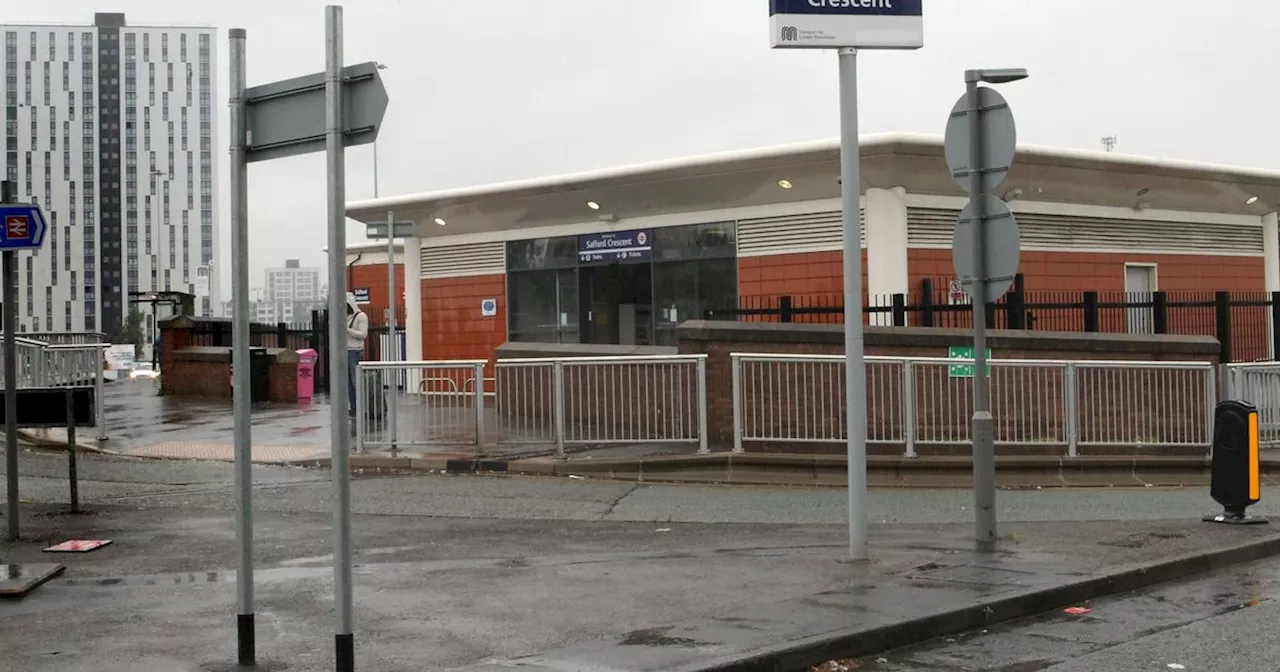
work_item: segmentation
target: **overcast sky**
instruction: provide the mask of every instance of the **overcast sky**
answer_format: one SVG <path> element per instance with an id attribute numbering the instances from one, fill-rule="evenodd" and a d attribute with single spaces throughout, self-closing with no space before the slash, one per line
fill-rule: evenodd
<path id="1" fill-rule="evenodd" d="M 384 196 L 592 169 L 679 156 L 832 137 L 838 133 L 835 53 L 770 50 L 766 0 L 360 0 L 345 4 L 346 62 L 380 61 L 391 100 L 379 140 L 379 194 Z M 926 48 L 912 52 L 865 52 L 860 61 L 861 132 L 907 131 L 941 133 L 966 67 L 1026 67 L 1033 78 L 1001 88 L 1018 116 L 1020 142 L 1097 150 L 1104 135 L 1117 135 L 1119 152 L 1267 167 L 1280 152 L 1280 139 L 1273 131 L 1280 94 L 1272 92 L 1274 27 L 1280 24 L 1280 1 L 1254 0 L 926 0 Z M 217 26 L 222 267 L 229 267 L 226 142 L 227 28 L 247 28 L 250 86 L 324 69 L 324 0 L 60 0 L 45 3 L 7 2 L 2 22 L 91 23 L 95 11 L 124 11 L 130 24 L 196 24 Z M 313 266 L 325 262 L 324 158 L 316 155 L 253 165 L 250 169 L 251 284 L 262 284 L 262 269 L 294 256 Z M 373 196 L 372 150 L 366 146 L 347 151 L 348 201 Z M 349 242 L 364 240 L 359 226 L 348 226 Z"/>

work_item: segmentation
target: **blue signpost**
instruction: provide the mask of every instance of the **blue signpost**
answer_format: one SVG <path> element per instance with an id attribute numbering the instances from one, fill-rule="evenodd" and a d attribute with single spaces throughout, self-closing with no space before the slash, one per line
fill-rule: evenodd
<path id="1" fill-rule="evenodd" d="M 39 206 L 32 204 L 0 204 L 0 250 L 23 250 L 38 249 L 43 246 L 47 226 Z"/>

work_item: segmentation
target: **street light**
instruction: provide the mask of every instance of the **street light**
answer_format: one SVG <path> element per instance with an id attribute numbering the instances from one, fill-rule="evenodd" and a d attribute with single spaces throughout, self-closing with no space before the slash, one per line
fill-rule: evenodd
<path id="1" fill-rule="evenodd" d="M 374 188 L 374 197 L 377 198 L 379 190 L 378 187 L 378 165 L 377 142 L 376 137 L 373 143 L 373 166 Z M 386 64 L 379 62 L 375 62 L 376 70 L 385 70 L 389 68 Z"/>
<path id="2" fill-rule="evenodd" d="M 969 70 L 965 71 L 965 82 L 982 82 L 996 84 L 1007 83 L 1017 81 L 1028 78 L 1028 73 L 1026 69 L 1018 68 L 1010 69 L 991 69 Z"/>
<path id="3" fill-rule="evenodd" d="M 152 197 L 153 203 L 155 240 L 153 243 L 155 247 L 151 269 L 155 276 L 150 289 L 154 292 L 158 289 L 161 279 L 159 243 L 161 228 L 160 193 L 160 179 L 165 173 L 153 166 L 150 172 Z M 152 365 L 155 370 L 157 363 L 157 355 L 155 345 L 155 334 L 157 330 L 157 317 L 156 304 L 153 300 L 151 304 L 151 318 L 149 327 L 147 331 L 149 346 L 152 351 Z"/>
<path id="4" fill-rule="evenodd" d="M 986 351 L 986 275 L 984 220 L 986 216 L 983 168 L 987 165 L 984 153 L 983 127 L 980 115 L 979 83 L 1001 84 L 1027 79 L 1028 73 L 1024 68 L 1009 69 L 965 70 L 965 78 L 968 113 L 969 159 L 968 191 L 972 210 L 972 244 L 974 251 L 973 274 L 976 280 L 972 296 L 974 373 L 973 378 L 972 450 L 975 502 L 975 536 L 980 550 L 993 550 L 996 537 L 994 427 L 991 408 Z"/>

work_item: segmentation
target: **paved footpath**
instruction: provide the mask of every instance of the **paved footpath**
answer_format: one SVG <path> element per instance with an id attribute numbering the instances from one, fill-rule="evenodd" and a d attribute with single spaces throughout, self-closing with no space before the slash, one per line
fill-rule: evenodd
<path id="1" fill-rule="evenodd" d="M 843 493 L 829 490 L 658 486 L 560 479 L 357 474 L 353 488 L 358 670 L 418 669 L 688 670 L 816 637 L 967 607 L 979 600 L 1022 594 L 1193 551 L 1225 548 L 1272 532 L 1194 523 L 1214 508 L 1202 490 L 1152 490 L 1001 492 L 1002 549 L 992 557 L 970 551 L 970 493 L 953 491 L 876 491 L 870 496 L 874 560 L 864 564 L 844 563 Z M 69 570 L 22 601 L 0 602 L 0 670 L 216 670 L 234 658 L 235 554 L 230 464 L 81 457 L 82 495 L 90 514 L 67 516 L 63 456 L 24 452 L 21 456 L 24 541 L 0 546 L 5 562 L 48 562 L 42 546 L 71 538 L 111 538 L 115 544 L 90 554 L 57 557 Z M 331 549 L 328 471 L 260 465 L 255 471 L 257 585 L 260 659 L 276 670 L 332 670 Z M 1275 515 L 1280 507 L 1266 500 L 1258 511 Z"/>

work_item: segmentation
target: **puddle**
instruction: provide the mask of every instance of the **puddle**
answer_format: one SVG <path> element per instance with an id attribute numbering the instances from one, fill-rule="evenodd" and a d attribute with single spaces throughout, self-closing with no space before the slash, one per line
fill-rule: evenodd
<path id="1" fill-rule="evenodd" d="M 207 585 L 235 581 L 237 574 L 233 571 L 204 571 L 200 572 L 184 572 L 168 574 L 115 577 L 71 578 L 58 582 L 61 586 L 72 587 L 88 587 L 111 588 Z M 254 572 L 255 581 L 282 580 L 293 580 L 330 577 L 333 569 L 326 567 L 322 568 L 277 568 L 258 570 Z"/>
<path id="2" fill-rule="evenodd" d="M 672 637 L 665 634 L 672 628 L 668 627 L 639 630 L 631 632 L 619 643 L 624 646 L 687 647 L 712 646 L 710 642 L 703 642 L 689 638 L 681 637 Z"/>

